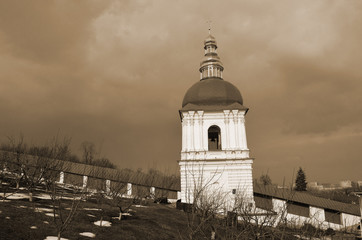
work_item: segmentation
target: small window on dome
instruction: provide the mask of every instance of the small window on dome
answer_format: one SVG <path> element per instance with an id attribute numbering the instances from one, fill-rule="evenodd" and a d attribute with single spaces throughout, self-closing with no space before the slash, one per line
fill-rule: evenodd
<path id="1" fill-rule="evenodd" d="M 209 151 L 216 151 L 221 150 L 221 132 L 219 127 L 214 125 L 215 126 L 211 126 L 208 130 L 208 147 Z"/>

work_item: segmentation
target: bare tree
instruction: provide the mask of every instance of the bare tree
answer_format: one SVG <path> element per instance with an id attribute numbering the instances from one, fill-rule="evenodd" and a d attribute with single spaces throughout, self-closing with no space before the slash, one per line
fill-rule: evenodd
<path id="1" fill-rule="evenodd" d="M 29 201 L 33 201 L 33 191 L 35 187 L 41 184 L 45 184 L 49 189 L 49 185 L 56 181 L 59 177 L 59 172 L 64 171 L 64 161 L 58 159 L 63 158 L 68 153 L 69 149 L 69 140 L 65 139 L 61 144 L 54 138 L 54 142 L 48 145 L 44 145 L 40 147 L 33 147 L 29 153 L 22 156 L 23 158 L 22 162 L 23 162 L 22 172 L 24 177 L 24 182 L 27 189 L 29 193 Z"/>
<path id="2" fill-rule="evenodd" d="M 56 137 L 49 144 L 39 145 L 35 145 L 29 148 L 25 143 L 22 135 L 19 139 L 9 138 L 8 151 L 3 153 L 1 158 L 2 162 L 6 162 L 6 167 L 11 174 L 16 177 L 16 184 L 18 189 L 21 181 L 29 192 L 29 201 L 33 201 L 33 192 L 36 187 L 44 184 L 52 202 L 53 214 L 53 222 L 57 229 L 58 240 L 74 218 L 74 217 L 84 197 L 82 188 L 75 188 L 71 191 L 65 189 L 57 184 L 59 177 L 59 173 L 67 170 L 68 165 L 62 159 L 67 159 L 70 154 L 69 144 L 71 139 L 64 138 L 60 143 Z M 71 203 L 70 205 L 63 204 L 70 199 Z M 69 205 L 69 209 L 64 207 Z"/>
<path id="3" fill-rule="evenodd" d="M 188 221 L 188 230 L 187 239 L 294 239 L 296 235 L 307 237 L 320 237 L 320 226 L 316 220 L 318 217 L 308 216 L 308 218 L 300 218 L 292 219 L 288 212 L 289 201 L 293 204 L 293 191 L 286 191 L 286 201 L 280 201 L 282 204 L 270 202 L 271 206 L 264 209 L 256 207 L 250 197 L 245 195 L 246 192 L 241 185 L 234 193 L 227 192 L 221 187 L 217 187 L 214 183 L 218 181 L 216 173 L 205 178 L 202 165 L 198 170 L 194 167 L 186 180 L 191 191 L 185 190 L 193 196 L 186 196 L 187 200 L 190 204 L 185 207 Z M 273 187 L 266 185 L 262 185 L 262 187 Z"/>
<path id="4" fill-rule="evenodd" d="M 273 231 L 271 231 L 272 227 L 278 226 L 278 220 L 283 221 L 284 219 L 283 217 L 279 217 L 272 209 L 267 210 L 256 208 L 244 194 L 244 190 L 240 189 L 236 193 L 234 200 L 234 205 L 230 212 L 235 214 L 237 218 L 236 228 L 232 228 L 228 229 L 227 234 L 228 232 L 227 239 L 242 239 L 244 235 L 252 239 L 259 239 L 274 238 Z M 281 210 L 286 212 L 286 209 Z"/>
<path id="5" fill-rule="evenodd" d="M 88 183 L 87 181 L 88 186 L 93 192 L 92 196 L 95 198 L 99 211 L 100 209 L 101 217 L 100 222 L 100 226 L 102 226 L 104 214 L 105 214 L 106 196 L 106 181 L 105 177 L 109 174 L 107 174 L 107 169 L 102 167 L 94 166 L 93 165 L 92 170 L 90 174 L 92 176 L 88 178 Z"/>
<path id="6" fill-rule="evenodd" d="M 218 183 L 220 177 L 217 173 L 217 171 L 210 176 L 206 176 L 203 165 L 193 165 L 186 166 L 186 171 L 189 171 L 188 178 L 186 178 L 186 200 L 188 204 L 186 208 L 188 224 L 188 239 L 215 239 L 215 233 L 218 220 L 217 216 L 222 212 L 225 206 L 227 195 L 222 189 L 222 187 Z"/>
<path id="7" fill-rule="evenodd" d="M 84 162 L 84 163 L 88 164 L 92 164 L 93 161 L 96 157 L 96 153 L 97 155 L 95 144 L 91 142 L 85 141 L 81 144 L 82 157 Z"/>
<path id="8" fill-rule="evenodd" d="M 14 167 L 17 166 L 12 162 L 11 161 L 13 157 L 14 154 L 10 152 L 6 151 L 2 151 L 0 154 L 0 183 L 2 194 L 2 196 L 3 200 L 19 191 L 19 184 L 22 176 L 20 172 L 21 171 L 16 171 L 19 169 Z M 12 191 L 9 190 L 11 189 L 14 184 L 16 185 L 16 189 Z"/>
<path id="9" fill-rule="evenodd" d="M 89 183 L 89 188 L 93 188 L 94 191 L 92 196 L 95 200 L 99 209 L 101 214 L 100 219 L 100 224 L 102 227 L 102 223 L 105 216 L 105 210 L 110 206 L 117 207 L 119 210 L 119 220 L 121 220 L 122 214 L 129 210 L 132 204 L 134 199 L 124 199 L 125 196 L 128 191 L 127 186 L 132 174 L 128 170 L 121 171 L 117 171 L 113 169 L 106 168 L 97 166 L 93 166 L 88 183 Z M 112 178 L 112 181 L 107 179 L 107 177 Z M 132 197 L 136 198 L 136 194 Z"/>
<path id="10" fill-rule="evenodd" d="M 27 150 L 27 146 L 25 142 L 24 141 L 24 135 L 19 135 L 21 136 L 17 139 L 13 137 L 8 137 L 8 139 L 9 143 L 8 143 L 6 148 L 8 152 L 3 155 L 4 158 L 7 163 L 6 166 L 9 172 L 11 172 L 16 184 L 16 189 L 19 189 L 21 180 L 23 179 L 23 169 L 24 165 L 23 160 L 24 160 L 23 156 L 25 155 Z"/>
<path id="11" fill-rule="evenodd" d="M 166 202 L 169 197 L 170 188 L 171 189 L 175 189 L 177 185 L 180 181 L 180 178 L 173 174 L 172 174 L 168 171 L 164 171 L 162 172 L 154 169 L 150 169 L 147 174 L 147 178 L 151 178 L 151 180 L 147 180 L 147 183 L 153 187 L 154 192 L 150 193 L 151 198 L 154 198 L 156 202 Z"/>
<path id="12" fill-rule="evenodd" d="M 262 174 L 259 179 L 262 185 L 263 183 L 264 187 L 266 185 L 272 185 L 272 181 L 269 175 L 267 174 Z"/>
<path id="13" fill-rule="evenodd" d="M 82 203 L 86 198 L 86 188 L 81 188 L 73 187 L 70 191 L 70 188 L 66 189 L 62 186 L 58 185 L 55 179 L 49 183 L 50 191 L 47 193 L 50 195 L 52 206 L 53 223 L 57 230 L 57 234 L 58 240 L 60 240 L 62 234 L 70 225 L 79 211 L 78 211 L 81 207 Z"/>
<path id="14" fill-rule="evenodd" d="M 118 172 L 116 176 L 113 176 L 114 180 L 110 182 L 110 187 L 106 193 L 111 205 L 118 208 L 119 210 L 119 220 L 121 220 L 123 214 L 128 213 L 134 201 L 134 198 L 125 198 L 129 190 L 128 187 L 128 183 L 131 177 L 132 172 L 127 170 L 123 170 Z"/>
<path id="15" fill-rule="evenodd" d="M 64 139 L 60 144 L 55 137 L 50 144 L 47 144 L 29 147 L 25 144 L 24 137 L 21 135 L 19 139 L 9 137 L 9 152 L 3 152 L 2 158 L 6 163 L 6 167 L 15 179 L 17 189 L 19 189 L 21 180 L 28 191 L 29 195 L 29 201 L 33 201 L 33 191 L 35 187 L 41 184 L 47 185 L 48 182 L 52 182 L 58 178 L 60 170 L 62 172 L 64 161 L 58 159 L 64 159 L 69 153 L 69 149 L 70 139 Z"/>

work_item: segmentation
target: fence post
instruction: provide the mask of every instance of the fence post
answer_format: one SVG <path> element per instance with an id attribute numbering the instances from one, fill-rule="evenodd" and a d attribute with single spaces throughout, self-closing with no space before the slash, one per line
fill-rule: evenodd
<path id="1" fill-rule="evenodd" d="M 60 177 L 59 182 L 60 184 L 64 184 L 64 172 L 60 172 Z"/>
<path id="2" fill-rule="evenodd" d="M 155 198 L 155 187 L 150 187 L 150 192 L 151 198 Z"/>
<path id="3" fill-rule="evenodd" d="M 110 180 L 106 180 L 106 193 L 110 193 L 111 189 L 111 181 Z"/>
<path id="4" fill-rule="evenodd" d="M 88 177 L 89 176 L 83 176 L 83 188 L 86 188 L 87 187 Z"/>
<path id="5" fill-rule="evenodd" d="M 132 183 L 127 183 L 127 195 L 130 196 L 132 195 Z"/>

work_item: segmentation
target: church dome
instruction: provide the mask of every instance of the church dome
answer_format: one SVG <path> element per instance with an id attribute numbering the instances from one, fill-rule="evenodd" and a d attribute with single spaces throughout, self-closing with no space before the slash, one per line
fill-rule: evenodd
<path id="1" fill-rule="evenodd" d="M 226 110 L 239 109 L 248 110 L 243 105 L 243 100 L 239 90 L 232 84 L 223 80 L 222 74 L 224 69 L 216 50 L 217 46 L 215 38 L 210 33 L 204 42 L 205 55 L 200 64 L 200 74 L 201 80 L 188 89 L 184 97 L 181 111 L 200 110 Z"/>
<path id="2" fill-rule="evenodd" d="M 188 104 L 201 107 L 209 106 L 219 107 L 238 104 L 242 105 L 243 103 L 242 97 L 238 89 L 232 84 L 219 78 L 208 78 L 198 82 L 188 89 L 184 97 L 182 105 L 183 108 L 187 106 Z"/>

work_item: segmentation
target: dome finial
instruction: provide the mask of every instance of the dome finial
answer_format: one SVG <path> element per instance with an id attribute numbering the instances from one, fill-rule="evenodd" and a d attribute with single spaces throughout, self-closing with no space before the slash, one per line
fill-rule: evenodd
<path id="1" fill-rule="evenodd" d="M 204 40 L 204 44 L 205 54 L 200 64 L 200 79 L 203 80 L 209 78 L 218 78 L 222 79 L 222 73 L 224 69 L 219 57 L 217 53 L 217 44 L 215 39 L 211 34 L 211 22 L 210 20 L 206 22 L 209 24 L 209 33 L 208 37 Z"/>

